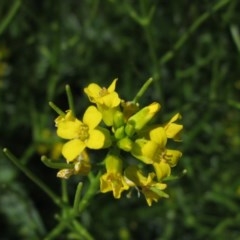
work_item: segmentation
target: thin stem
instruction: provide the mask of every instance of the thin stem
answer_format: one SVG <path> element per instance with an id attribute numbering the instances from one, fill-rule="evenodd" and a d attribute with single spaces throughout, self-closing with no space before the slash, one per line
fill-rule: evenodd
<path id="1" fill-rule="evenodd" d="M 20 161 L 23 165 L 27 164 L 27 163 L 33 155 L 35 153 L 36 149 L 36 148 L 35 144 L 31 144 L 24 153 L 21 158 Z"/>
<path id="2" fill-rule="evenodd" d="M 1 19 L 0 30 L 0 35 L 1 35 L 10 23 L 14 16 L 15 16 L 21 5 L 21 1 L 19 0 L 15 0 L 12 6 L 11 7 L 11 8 L 7 14 L 7 16 L 3 19 Z"/>
<path id="3" fill-rule="evenodd" d="M 72 112 L 73 116 L 75 116 L 75 111 L 73 98 L 70 86 L 69 85 L 65 85 L 67 86 L 65 87 L 67 95 L 69 108 Z"/>
<path id="4" fill-rule="evenodd" d="M 67 185 L 67 181 L 65 179 L 61 179 L 61 183 L 62 195 L 62 201 L 66 204 L 68 204 L 69 201 L 68 196 Z"/>
<path id="5" fill-rule="evenodd" d="M 205 12 L 198 18 L 193 23 L 185 33 L 180 38 L 174 45 L 171 50 L 164 54 L 161 58 L 159 62 L 161 65 L 167 62 L 173 58 L 175 54 L 175 52 L 181 48 L 184 43 L 188 40 L 192 33 L 194 33 L 210 16 L 215 12 L 219 10 L 231 1 L 232 0 L 223 0 L 219 2 L 218 2 L 214 5 L 210 11 Z"/>
<path id="6" fill-rule="evenodd" d="M 68 224 L 67 222 L 62 221 L 43 239 L 45 240 L 49 240 L 56 239 L 57 235 L 58 236 L 64 231 Z"/>
<path id="7" fill-rule="evenodd" d="M 63 111 L 52 102 L 50 100 L 49 105 L 55 112 L 61 116 L 65 116 L 65 115 L 64 111 Z"/>
<path id="8" fill-rule="evenodd" d="M 73 224 L 76 231 L 77 229 L 77 232 L 84 238 L 82 239 L 89 240 L 94 240 L 94 239 L 90 234 L 78 221 L 74 220 L 73 219 Z"/>
<path id="9" fill-rule="evenodd" d="M 62 219 L 67 218 L 68 218 L 70 214 L 69 207 L 67 205 L 69 203 L 68 193 L 67 186 L 67 181 L 64 179 L 62 179 L 61 182 L 61 187 L 62 197 L 62 201 L 65 205 L 66 204 L 66 206 L 61 209 L 61 217 Z"/>
<path id="10" fill-rule="evenodd" d="M 78 214 L 76 213 L 78 213 L 78 209 L 81 197 L 81 193 L 83 185 L 83 184 L 81 181 L 79 184 L 78 182 L 77 189 L 75 195 L 73 207 L 74 213 Z"/>
<path id="11" fill-rule="evenodd" d="M 7 157 L 9 159 L 30 179 L 40 188 L 51 198 L 56 205 L 60 206 L 62 205 L 61 202 L 60 198 L 49 188 L 48 187 L 45 183 L 30 171 L 27 167 L 20 163 L 20 161 L 6 148 L 4 148 L 3 151 L 4 153 Z"/>
<path id="12" fill-rule="evenodd" d="M 92 173 L 89 174 L 90 185 L 87 190 L 85 194 L 79 204 L 78 208 L 78 212 L 81 213 L 86 207 L 89 203 L 91 198 L 95 195 L 99 186 L 99 181 L 100 173 L 98 173 L 98 175 L 96 177 L 92 175 Z"/>
<path id="13" fill-rule="evenodd" d="M 55 169 L 72 169 L 74 168 L 74 164 L 69 163 L 57 162 L 53 161 L 45 156 L 43 156 L 42 155 L 41 160 L 47 167 Z"/>
<path id="14" fill-rule="evenodd" d="M 148 88 L 153 81 L 152 77 L 151 79 L 150 77 L 144 84 L 138 92 L 133 100 L 134 103 L 138 103 L 139 99 L 141 98 Z"/>
<path id="15" fill-rule="evenodd" d="M 162 93 L 162 91 L 160 81 L 160 75 L 158 63 L 158 59 L 157 52 L 153 37 L 150 23 L 153 16 L 153 7 L 149 10 L 152 14 L 148 14 L 145 0 L 141 0 L 140 3 L 141 10 L 144 17 L 144 18 L 148 19 L 148 24 L 146 24 L 142 25 L 143 29 L 144 29 L 145 35 L 147 42 L 149 51 L 149 55 L 152 63 L 152 75 L 154 80 L 154 84 L 157 92 L 159 95 L 159 97 L 163 98 Z M 162 99 L 161 99 L 162 101 L 164 100 Z"/>

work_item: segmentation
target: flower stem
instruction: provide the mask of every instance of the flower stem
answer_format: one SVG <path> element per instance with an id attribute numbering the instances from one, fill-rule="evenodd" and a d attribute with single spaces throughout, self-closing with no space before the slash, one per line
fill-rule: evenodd
<path id="1" fill-rule="evenodd" d="M 65 229 L 66 228 L 68 223 L 63 221 L 62 221 L 43 239 L 45 240 L 49 240 L 56 239 L 56 237 L 58 237 Z"/>
<path id="2" fill-rule="evenodd" d="M 80 201 L 81 197 L 81 193 L 83 185 L 83 184 L 81 181 L 79 184 L 78 182 L 77 189 L 75 195 L 73 207 L 74 212 L 77 214 L 78 212 L 78 208 Z"/>
<path id="3" fill-rule="evenodd" d="M 57 162 L 53 161 L 45 156 L 43 156 L 42 155 L 41 160 L 47 167 L 55 169 L 73 169 L 74 167 L 74 165 L 70 163 Z"/>
<path id="4" fill-rule="evenodd" d="M 134 103 L 138 103 L 139 100 L 148 88 L 149 86 L 153 81 L 152 77 L 151 79 L 150 77 L 144 84 L 138 92 L 133 100 Z"/>
<path id="5" fill-rule="evenodd" d="M 78 208 L 78 212 L 81 213 L 86 207 L 89 203 L 91 198 L 95 195 L 99 186 L 99 183 L 100 171 L 95 178 L 92 173 L 89 173 L 89 176 L 90 184 L 85 194 L 79 204 Z"/>
<path id="6" fill-rule="evenodd" d="M 17 159 L 7 148 L 4 148 L 3 151 L 7 158 L 9 159 L 29 178 L 40 188 L 51 198 L 56 205 L 61 206 L 62 204 L 62 203 L 59 197 L 43 182 L 32 172 Z"/>
<path id="7" fill-rule="evenodd" d="M 73 116 L 75 116 L 75 111 L 73 98 L 70 86 L 68 85 L 66 85 L 65 88 L 68 100 L 69 109 L 72 111 Z"/>
<path id="8" fill-rule="evenodd" d="M 159 62 L 160 66 L 167 63 L 169 61 L 174 57 L 176 53 L 190 37 L 194 33 L 195 33 L 198 28 L 216 12 L 226 5 L 227 4 L 231 2 L 230 0 L 220 0 L 222 1 L 217 1 L 216 4 L 213 5 L 212 8 L 205 12 L 194 21 L 185 33 L 181 35 L 181 36 L 176 42 L 173 46 L 171 50 L 167 51 L 160 59 Z"/>
<path id="9" fill-rule="evenodd" d="M 50 100 L 49 105 L 55 112 L 61 116 L 65 116 L 65 115 L 64 111 L 63 111 L 52 102 Z"/>
<path id="10" fill-rule="evenodd" d="M 16 1 L 14 1 L 12 5 L 5 18 L 1 17 L 0 32 L 0 36 L 3 33 L 6 28 L 7 30 L 7 27 L 16 14 L 19 9 L 21 5 L 22 1 L 18 0 Z"/>
<path id="11" fill-rule="evenodd" d="M 73 221 L 73 225 L 75 229 L 83 238 L 83 239 L 88 240 L 94 240 L 94 239 L 89 233 L 78 221 L 74 220 Z"/>

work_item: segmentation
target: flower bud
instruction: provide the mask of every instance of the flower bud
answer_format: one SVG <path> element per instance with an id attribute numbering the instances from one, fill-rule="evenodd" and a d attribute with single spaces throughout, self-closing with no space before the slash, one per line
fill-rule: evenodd
<path id="1" fill-rule="evenodd" d="M 155 115 L 160 109 L 160 104 L 156 102 L 154 102 L 148 106 L 143 108 L 131 117 L 128 120 L 126 128 L 129 124 L 133 126 L 136 131 L 141 130 Z"/>
<path id="2" fill-rule="evenodd" d="M 127 136 L 132 137 L 135 132 L 135 129 L 133 125 L 129 124 L 128 123 L 125 127 L 125 134 L 126 132 Z"/>
<path id="3" fill-rule="evenodd" d="M 119 128 L 124 125 L 124 117 L 122 112 L 118 111 L 117 110 L 114 114 L 113 119 L 113 125 L 115 129 Z"/>
<path id="4" fill-rule="evenodd" d="M 124 138 L 125 135 L 124 126 L 121 127 L 115 130 L 114 135 L 116 139 L 120 139 Z"/>
<path id="5" fill-rule="evenodd" d="M 120 139 L 117 143 L 118 147 L 123 150 L 127 152 L 131 151 L 133 143 L 128 137 L 124 137 L 126 138 Z"/>

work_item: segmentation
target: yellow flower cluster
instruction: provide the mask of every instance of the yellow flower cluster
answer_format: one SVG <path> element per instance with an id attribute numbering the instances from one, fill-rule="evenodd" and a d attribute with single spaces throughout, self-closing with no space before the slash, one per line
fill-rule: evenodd
<path id="1" fill-rule="evenodd" d="M 179 134 L 183 127 L 181 124 L 176 123 L 181 117 L 179 113 L 173 116 L 171 120 L 164 124 L 151 124 L 153 119 L 159 111 L 161 107 L 159 103 L 154 102 L 147 106 L 140 108 L 138 103 L 123 101 L 115 90 L 117 80 L 115 79 L 108 88 L 102 87 L 94 83 L 89 84 L 84 90 L 90 101 L 93 105 L 89 106 L 83 115 L 82 120 L 78 119 L 71 108 L 64 113 L 60 115 L 55 121 L 57 129 L 57 135 L 62 138 L 68 140 L 62 147 L 62 154 L 70 168 L 62 168 L 57 175 L 58 177 L 65 178 L 78 174 L 87 175 L 92 168 L 90 159 L 86 153 L 87 149 L 109 149 L 108 153 L 104 160 L 104 172 L 100 177 L 100 189 L 101 193 L 112 192 L 115 198 L 120 198 L 123 191 L 130 191 L 136 189 L 138 193 L 142 193 L 145 197 L 148 205 L 151 206 L 153 201 L 157 202 L 160 198 L 169 196 L 163 191 L 167 187 L 166 180 L 171 174 L 171 168 L 175 166 L 182 154 L 180 151 L 168 148 L 167 143 L 168 139 L 179 141 Z M 123 153 L 128 152 L 129 156 Z"/>

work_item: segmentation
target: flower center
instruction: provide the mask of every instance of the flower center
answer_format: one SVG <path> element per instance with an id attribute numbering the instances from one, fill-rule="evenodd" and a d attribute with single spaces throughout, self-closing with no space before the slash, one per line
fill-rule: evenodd
<path id="1" fill-rule="evenodd" d="M 79 139 L 82 141 L 84 141 L 89 138 L 89 131 L 88 133 L 89 128 L 86 124 L 82 124 L 80 127 L 79 132 Z"/>
<path id="2" fill-rule="evenodd" d="M 157 148 L 153 157 L 153 162 L 154 162 L 158 163 L 162 161 L 167 162 L 166 156 L 165 152 L 167 152 L 162 148 Z"/>
<path id="3" fill-rule="evenodd" d="M 108 91 L 104 86 L 99 93 L 99 96 L 102 97 L 107 95 L 108 93 Z"/>

